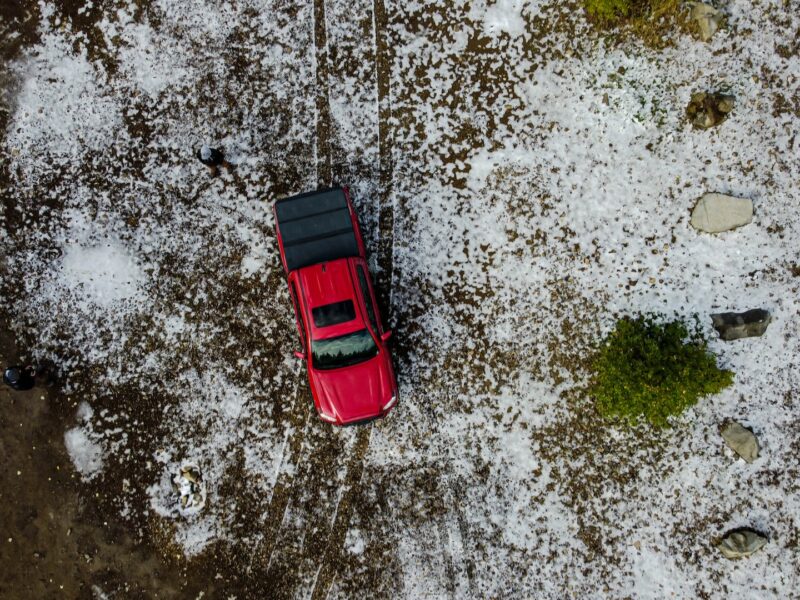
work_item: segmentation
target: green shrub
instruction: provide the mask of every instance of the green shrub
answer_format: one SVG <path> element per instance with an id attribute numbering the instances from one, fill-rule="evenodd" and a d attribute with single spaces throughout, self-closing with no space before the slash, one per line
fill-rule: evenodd
<path id="1" fill-rule="evenodd" d="M 609 336 L 592 362 L 593 373 L 591 391 L 600 414 L 608 418 L 620 418 L 633 425 L 642 417 L 655 426 L 665 426 L 669 416 L 677 415 L 690 406 L 694 405 L 701 396 L 717 393 L 732 383 L 733 372 L 717 368 L 715 357 L 708 352 L 706 342 L 695 328 L 690 334 L 686 325 L 680 322 L 658 324 L 653 316 L 640 316 L 634 319 L 625 318 L 618 321 L 615 329 Z"/>

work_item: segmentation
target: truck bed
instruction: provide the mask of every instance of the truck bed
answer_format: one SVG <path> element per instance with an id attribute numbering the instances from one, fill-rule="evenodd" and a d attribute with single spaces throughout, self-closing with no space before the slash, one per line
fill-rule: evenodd
<path id="1" fill-rule="evenodd" d="M 287 270 L 291 271 L 307 266 L 341 258 L 359 256 L 359 249 L 345 194 L 340 187 L 306 193 L 280 200 L 275 205 L 275 214 L 284 252 Z"/>

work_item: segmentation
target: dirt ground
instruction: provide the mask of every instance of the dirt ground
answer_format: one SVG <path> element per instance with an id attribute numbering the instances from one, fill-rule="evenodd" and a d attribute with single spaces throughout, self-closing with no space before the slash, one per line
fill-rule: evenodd
<path id="1" fill-rule="evenodd" d="M 166 562 L 148 545 L 131 537 L 124 524 L 98 514 L 96 498 L 82 493 L 64 444 L 64 415 L 58 410 L 57 389 L 41 375 L 36 387 L 29 391 L 14 391 L 4 385 L 0 390 L 0 453 L 4 458 L 0 476 L 0 519 L 4 541 L 0 547 L 0 597 L 10 599 L 78 598 L 173 598 L 196 597 L 200 590 L 212 595 L 216 587 L 211 575 L 186 570 L 177 562 Z M 19 356 L 7 330 L 0 333 L 0 365 L 16 364 Z"/>
<path id="2" fill-rule="evenodd" d="M 148 536 L 132 535 L 129 522 L 120 519 L 102 490 L 86 493 L 65 449 L 64 434 L 75 405 L 60 394 L 57 384 L 41 373 L 33 390 L 16 391 L 4 386 L 0 387 L 0 454 L 4 458 L 0 476 L 0 522 L 3 536 L 0 548 L 0 598 L 12 600 L 55 598 L 93 599 L 120 598 L 216 598 L 218 593 L 245 598 L 281 596 L 275 589 L 292 590 L 261 580 L 265 595 L 253 591 L 251 578 L 241 578 L 235 566 L 243 558 L 223 550 L 220 555 L 212 553 L 193 561 L 186 560 L 180 550 L 162 538 L 155 538 L 156 547 Z M 6 330 L 0 333 L 0 365 L 10 365 L 22 362 L 13 340 Z M 276 500 L 284 509 L 289 495 L 276 494 Z M 112 484 L 104 487 L 111 492 L 116 486 Z M 366 430 L 358 436 L 366 441 Z M 290 572 L 276 569 L 273 573 Z"/>
<path id="3" fill-rule="evenodd" d="M 216 586 L 212 574 L 200 569 L 190 572 L 179 562 L 166 560 L 147 543 L 132 536 L 124 524 L 111 513 L 102 516 L 98 509 L 99 496 L 83 492 L 64 445 L 65 420 L 73 407 L 69 400 L 59 396 L 60 385 L 43 373 L 37 379 L 37 385 L 31 391 L 15 391 L 4 385 L 0 387 L 0 452 L 3 462 L 0 472 L 0 527 L 3 533 L 0 548 L 0 598 L 12 600 L 55 598 L 100 599 L 115 597 L 134 598 L 176 598 L 195 597 L 202 592 L 213 596 Z M 12 61 L 21 49 L 35 40 L 39 15 L 36 5 L 30 2 L 2 2 L 0 6 L 0 61 Z M 18 364 L 22 359 L 7 325 L 7 315 L 3 315 L 0 327 L 0 365 Z M 0 65 L 0 85 L 2 92 L 0 111 L 0 126 L 5 129 L 13 83 Z M 65 2 L 65 11 L 77 10 L 81 2 Z M 0 268 L 7 268 L 4 257 L 0 257 Z M 8 207 L 4 189 L 4 208 Z"/>

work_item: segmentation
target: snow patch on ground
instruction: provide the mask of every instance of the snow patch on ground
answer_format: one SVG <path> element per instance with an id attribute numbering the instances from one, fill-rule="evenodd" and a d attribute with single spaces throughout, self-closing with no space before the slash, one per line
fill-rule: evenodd
<path id="1" fill-rule="evenodd" d="M 85 153 L 105 151 L 121 133 L 122 122 L 119 103 L 104 92 L 102 81 L 106 77 L 101 66 L 89 61 L 85 53 L 75 53 L 66 36 L 57 34 L 44 34 L 37 53 L 18 65 L 18 75 L 23 81 L 16 103 L 18 108 L 13 114 L 8 125 L 6 142 L 12 150 L 18 151 L 27 158 L 19 164 L 34 182 L 46 172 L 80 160 Z"/>
<path id="2" fill-rule="evenodd" d="M 127 254 L 126 250 L 119 241 L 111 241 L 93 246 L 72 245 L 67 248 L 62 260 L 62 269 L 65 280 L 72 291 L 84 294 L 92 302 L 107 308 L 118 302 L 134 298 L 139 290 L 143 277 L 135 259 Z"/>
<path id="3" fill-rule="evenodd" d="M 66 430 L 64 437 L 65 446 L 75 469 L 79 472 L 83 481 L 87 482 L 93 479 L 103 471 L 106 449 L 102 441 L 102 435 L 97 433 L 94 429 L 91 422 L 94 413 L 88 403 L 82 402 L 78 408 L 76 416 L 81 423 L 79 426 Z"/>

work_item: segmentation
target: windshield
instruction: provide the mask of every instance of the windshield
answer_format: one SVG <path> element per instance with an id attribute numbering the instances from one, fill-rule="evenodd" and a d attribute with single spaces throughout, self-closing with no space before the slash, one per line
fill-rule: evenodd
<path id="1" fill-rule="evenodd" d="M 378 349 L 368 330 L 364 329 L 353 333 L 334 338 L 319 340 L 312 340 L 312 354 L 313 366 L 318 369 L 333 369 L 357 364 L 377 355 Z"/>

